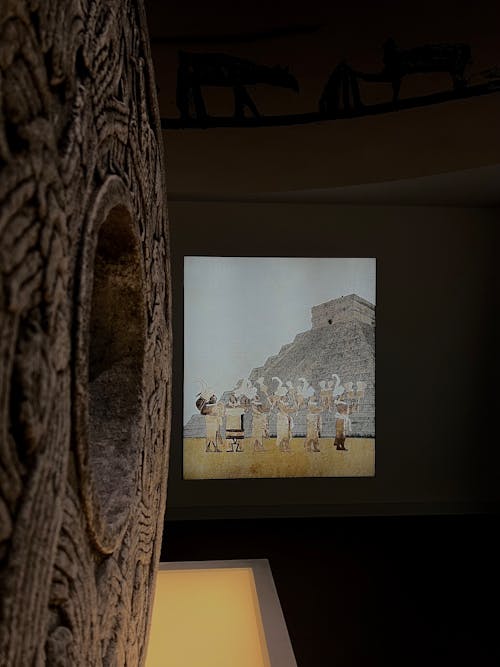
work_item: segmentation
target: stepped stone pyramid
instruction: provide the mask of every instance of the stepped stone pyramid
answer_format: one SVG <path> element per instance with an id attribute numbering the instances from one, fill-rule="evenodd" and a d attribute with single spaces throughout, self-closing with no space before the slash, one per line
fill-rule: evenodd
<path id="1" fill-rule="evenodd" d="M 357 295 L 352 294 L 311 307 L 312 325 L 311 329 L 298 334 L 292 342 L 282 346 L 278 354 L 269 357 L 262 366 L 253 369 L 248 377 L 254 383 L 262 376 L 271 393 L 277 387 L 271 378 L 277 376 L 284 382 L 291 381 L 296 385 L 299 378 L 305 378 L 319 394 L 319 381 L 331 379 L 334 373 L 338 375 L 342 383 L 362 381 L 366 383 L 365 395 L 358 412 L 352 414 L 350 436 L 355 437 L 375 437 L 375 306 Z M 204 418 L 200 415 L 194 415 L 184 428 L 184 437 L 203 437 L 205 433 Z M 322 437 L 332 437 L 335 433 L 335 413 L 325 411 L 322 416 Z M 306 409 L 302 409 L 294 415 L 293 436 L 305 436 Z M 269 421 L 270 435 L 276 435 L 276 415 L 271 413 Z M 251 414 L 245 414 L 245 432 L 251 428 Z M 221 398 L 226 401 L 232 390 L 228 390 Z"/>

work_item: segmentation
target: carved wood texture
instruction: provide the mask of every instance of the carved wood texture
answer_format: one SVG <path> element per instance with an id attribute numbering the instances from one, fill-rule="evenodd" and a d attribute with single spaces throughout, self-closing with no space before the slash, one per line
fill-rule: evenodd
<path id="1" fill-rule="evenodd" d="M 160 548 L 166 488 L 170 401 L 171 346 L 169 304 L 168 235 L 164 193 L 161 131 L 144 12 L 139 0 L 2 0 L 0 7 L 0 663 L 1 667 L 110 665 L 135 667 L 143 664 L 155 570 Z"/>

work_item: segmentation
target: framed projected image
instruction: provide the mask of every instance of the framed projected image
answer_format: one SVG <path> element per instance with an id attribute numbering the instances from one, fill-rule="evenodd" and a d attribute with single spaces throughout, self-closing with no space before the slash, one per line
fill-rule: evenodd
<path id="1" fill-rule="evenodd" d="M 373 477 L 375 473 L 375 324 L 376 260 L 372 258 L 314 258 L 185 256 L 184 261 L 184 356 L 183 475 L 184 480 L 250 478 Z"/>

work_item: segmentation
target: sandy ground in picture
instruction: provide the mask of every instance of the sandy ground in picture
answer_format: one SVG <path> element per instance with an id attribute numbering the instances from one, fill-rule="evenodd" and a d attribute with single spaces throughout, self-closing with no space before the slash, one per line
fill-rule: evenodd
<path id="1" fill-rule="evenodd" d="M 337 451 L 333 445 L 333 438 L 322 438 L 319 443 L 321 452 L 305 452 L 304 447 L 304 438 L 292 438 L 291 443 L 291 453 L 278 451 L 275 438 L 264 440 L 265 452 L 255 452 L 251 441 L 246 439 L 242 441 L 243 452 L 226 452 L 227 445 L 221 453 L 210 451 L 205 454 L 205 438 L 200 438 L 184 439 L 184 479 L 278 478 L 283 477 L 362 477 L 375 475 L 375 438 L 346 438 L 345 445 L 348 451 Z"/>

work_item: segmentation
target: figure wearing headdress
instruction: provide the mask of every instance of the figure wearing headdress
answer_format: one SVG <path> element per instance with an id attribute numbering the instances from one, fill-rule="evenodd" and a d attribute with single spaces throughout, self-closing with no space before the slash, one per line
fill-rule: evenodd
<path id="1" fill-rule="evenodd" d="M 345 444 L 346 435 L 349 434 L 351 427 L 351 421 L 350 416 L 360 410 L 365 393 L 367 383 L 362 381 L 358 381 L 354 390 L 354 382 L 347 382 L 344 387 L 341 386 L 338 388 L 344 392 L 336 398 L 335 402 L 336 434 L 334 444 L 337 450 L 347 451 Z"/>
<path id="2" fill-rule="evenodd" d="M 320 451 L 319 446 L 319 441 L 321 430 L 321 416 L 322 408 L 312 396 L 308 402 L 306 420 L 306 437 L 304 443 L 304 447 L 306 451 L 311 452 L 311 451 L 318 452 Z"/>
<path id="3" fill-rule="evenodd" d="M 345 401 L 339 400 L 336 401 L 335 424 L 336 431 L 334 445 L 337 450 L 346 451 L 348 450 L 345 446 L 346 433 L 348 433 L 350 429 L 350 422 L 349 413 L 350 415 L 349 404 Z"/>
<path id="4" fill-rule="evenodd" d="M 291 451 L 290 443 L 293 426 L 293 420 L 292 416 L 297 410 L 297 405 L 293 404 L 287 403 L 284 397 L 280 397 L 276 403 L 277 411 L 277 420 L 276 424 L 277 432 L 277 445 L 280 451 L 287 452 Z"/>
<path id="5" fill-rule="evenodd" d="M 264 407 L 261 401 L 255 400 L 252 404 L 252 439 L 254 446 L 254 451 L 264 451 L 264 438 L 268 437 L 268 416 Z"/>
<path id="6" fill-rule="evenodd" d="M 221 434 L 221 430 L 224 414 L 224 405 L 218 401 L 213 389 L 209 388 L 207 384 L 203 382 L 203 390 L 197 395 L 196 406 L 199 411 L 205 418 L 206 435 L 205 438 L 205 452 L 210 452 L 212 446 L 214 452 L 222 452 L 220 446 L 223 442 Z"/>

